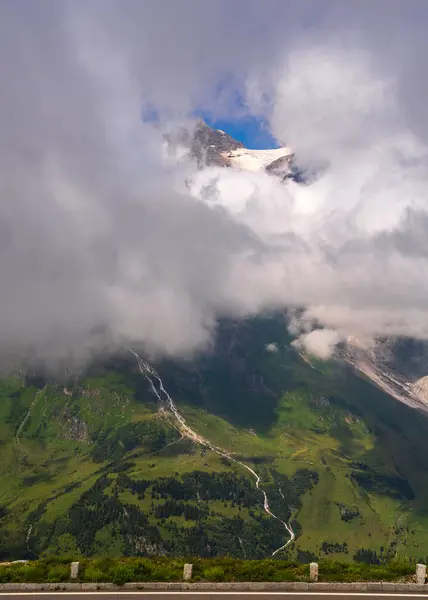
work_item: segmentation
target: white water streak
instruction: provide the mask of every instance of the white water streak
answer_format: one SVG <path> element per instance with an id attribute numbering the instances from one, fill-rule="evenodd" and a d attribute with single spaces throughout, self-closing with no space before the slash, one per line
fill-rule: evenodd
<path id="1" fill-rule="evenodd" d="M 36 403 L 39 396 L 45 389 L 45 387 L 37 392 L 23 420 L 19 426 L 16 432 L 15 437 L 16 444 L 22 453 L 23 454 L 25 454 L 21 447 L 20 440 L 20 436 L 27 422 L 31 415 L 32 410 Z"/>
<path id="2" fill-rule="evenodd" d="M 243 553 L 244 557 L 244 558 L 248 558 L 247 557 L 243 544 L 242 539 L 238 536 L 239 543 Z"/>
<path id="3" fill-rule="evenodd" d="M 291 526 L 283 521 L 273 513 L 270 509 L 268 498 L 266 493 L 260 486 L 260 476 L 248 465 L 234 458 L 231 453 L 217 446 L 207 439 L 197 433 L 186 424 L 185 418 L 181 415 L 167 391 L 164 388 L 162 380 L 154 368 L 144 361 L 134 350 L 130 349 L 131 353 L 135 356 L 140 372 L 145 376 L 149 383 L 151 390 L 158 399 L 162 408 L 166 404 L 168 409 L 172 412 L 179 425 L 180 430 L 183 436 L 188 438 L 199 444 L 207 447 L 219 455 L 239 465 L 247 470 L 254 476 L 256 488 L 263 494 L 263 507 L 265 512 L 282 524 L 290 536 L 289 540 L 282 546 L 273 552 L 272 557 L 287 547 L 295 538 L 295 534 Z M 159 387 L 159 391 L 157 390 L 152 378 L 157 380 Z"/>

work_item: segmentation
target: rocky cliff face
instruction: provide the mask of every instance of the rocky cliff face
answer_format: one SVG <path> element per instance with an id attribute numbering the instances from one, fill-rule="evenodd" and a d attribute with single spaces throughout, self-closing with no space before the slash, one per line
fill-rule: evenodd
<path id="1" fill-rule="evenodd" d="M 232 165 L 227 155 L 233 151 L 244 148 L 243 144 L 221 130 L 216 130 L 209 127 L 202 122 L 197 125 L 191 140 L 190 149 L 191 155 L 196 158 L 199 166 L 223 166 L 227 167 Z"/>
<path id="2" fill-rule="evenodd" d="M 339 357 L 369 378 L 379 387 L 399 400 L 413 407 L 428 411 L 428 355 L 428 343 L 422 341 L 409 338 L 384 337 L 367 342 L 354 338 L 349 338 L 338 350 Z"/>
<path id="3" fill-rule="evenodd" d="M 195 159 L 200 169 L 206 166 L 217 166 L 226 167 L 231 166 L 226 154 L 234 150 L 244 148 L 243 144 L 222 131 L 211 128 L 202 122 L 198 122 L 193 131 L 183 127 L 176 128 L 164 136 L 167 143 L 168 153 L 173 156 L 189 155 Z"/>

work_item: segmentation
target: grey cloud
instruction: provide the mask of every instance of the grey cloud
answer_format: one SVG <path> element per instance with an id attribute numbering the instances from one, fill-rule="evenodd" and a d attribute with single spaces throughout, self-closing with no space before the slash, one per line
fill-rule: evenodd
<path id="1" fill-rule="evenodd" d="M 412 210 L 425 214 L 426 174 L 424 147 L 428 131 L 424 107 L 425 34 L 428 12 L 425 1 L 361 3 L 269 0 L 259 1 L 138 0 L 4 0 L 0 6 L 0 350 L 24 355 L 31 350 L 48 359 L 85 360 L 91 353 L 132 341 L 142 343 L 151 353 L 188 353 L 208 343 L 218 314 L 243 315 L 270 307 L 306 306 L 308 315 L 341 332 L 362 326 L 369 333 L 405 331 L 428 336 L 428 319 L 423 303 L 426 275 L 422 220 L 409 218 Z M 216 173 L 223 190 L 215 208 L 189 195 L 183 184 L 185 177 L 196 177 L 193 164 L 164 164 L 162 157 L 162 127 L 189 119 L 193 110 L 203 105 L 217 114 L 236 114 L 235 91 L 248 92 L 247 104 L 270 118 L 274 133 L 309 156 L 332 160 L 329 169 L 308 188 L 278 186 L 266 175 Z M 140 114 L 146 105 L 156 107 L 162 120 L 159 127 L 141 123 Z M 237 213 L 224 201 L 226 188 L 242 205 Z M 396 218 L 388 221 L 385 214 L 395 207 Z M 395 179 L 393 169 L 401 169 L 402 177 Z M 313 73 L 318 63 L 325 70 Z M 219 89 L 219 80 L 230 82 Z"/>

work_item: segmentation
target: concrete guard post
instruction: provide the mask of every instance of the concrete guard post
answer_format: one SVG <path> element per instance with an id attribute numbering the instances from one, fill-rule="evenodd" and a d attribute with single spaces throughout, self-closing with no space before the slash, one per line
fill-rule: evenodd
<path id="1" fill-rule="evenodd" d="M 312 562 L 309 566 L 309 578 L 310 582 L 317 582 L 318 580 L 318 574 L 319 568 L 318 563 Z"/>
<path id="2" fill-rule="evenodd" d="M 422 564 L 417 564 L 416 567 L 416 583 L 419 584 L 425 584 L 426 576 L 426 565 Z"/>
<path id="3" fill-rule="evenodd" d="M 79 575 L 79 562 L 77 561 L 71 563 L 70 572 L 70 579 L 77 579 Z"/>
<path id="4" fill-rule="evenodd" d="M 183 569 L 183 580 L 185 581 L 189 581 L 192 577 L 193 564 L 185 563 Z"/>

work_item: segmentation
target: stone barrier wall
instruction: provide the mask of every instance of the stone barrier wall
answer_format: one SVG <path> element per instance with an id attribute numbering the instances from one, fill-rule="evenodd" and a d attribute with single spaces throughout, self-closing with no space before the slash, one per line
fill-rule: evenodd
<path id="1" fill-rule="evenodd" d="M 89 591 L 124 591 L 131 590 L 136 591 L 140 590 L 147 591 L 242 591 L 261 592 L 278 591 L 301 592 L 366 592 L 377 593 L 381 592 L 398 593 L 424 593 L 428 595 L 428 588 L 427 584 L 378 582 L 338 583 L 274 582 L 220 583 L 197 582 L 193 583 L 180 582 L 174 583 L 155 583 L 151 582 L 137 583 L 128 583 L 121 587 L 110 583 L 76 583 L 57 584 L 9 583 L 0 584 L 0 592 L 31 592 L 54 591 L 58 592 Z"/>

